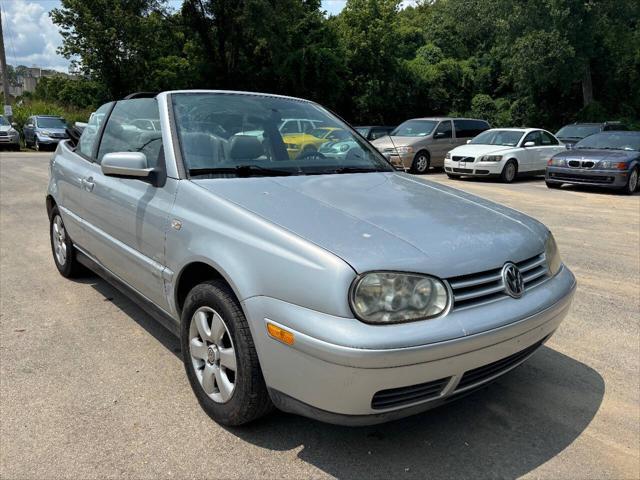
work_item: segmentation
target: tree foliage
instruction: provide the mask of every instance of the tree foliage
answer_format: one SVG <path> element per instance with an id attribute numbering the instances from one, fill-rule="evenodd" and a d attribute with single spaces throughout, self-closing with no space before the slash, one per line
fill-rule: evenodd
<path id="1" fill-rule="evenodd" d="M 137 91 L 185 88 L 220 88 L 271 92 L 311 98 L 325 104 L 353 122 L 396 123 L 409 117 L 442 114 L 463 114 L 484 117 L 496 125 L 532 125 L 553 128 L 571 120 L 625 118 L 637 121 L 640 116 L 640 3 L 636 0 L 424 0 L 404 9 L 400 0 L 348 0 L 340 15 L 327 17 L 319 0 L 184 0 L 179 10 L 171 10 L 164 0 L 63 0 L 51 15 L 63 34 L 62 54 L 73 60 L 83 78 L 75 83 L 58 84 L 51 80 L 36 93 L 46 99 L 55 91 L 56 101 L 84 106 Z"/>

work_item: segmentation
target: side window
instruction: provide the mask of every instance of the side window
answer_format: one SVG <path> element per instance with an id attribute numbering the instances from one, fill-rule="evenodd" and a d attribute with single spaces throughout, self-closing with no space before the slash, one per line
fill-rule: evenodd
<path id="1" fill-rule="evenodd" d="M 154 98 L 141 98 L 139 99 L 124 100 L 117 102 L 108 120 L 100 144 L 96 162 L 100 163 L 105 154 L 117 152 L 143 152 L 146 156 L 148 165 L 151 169 L 157 165 L 162 145 L 162 136 L 160 131 L 144 131 L 135 126 L 136 121 L 141 120 L 159 121 L 158 101 Z"/>
<path id="2" fill-rule="evenodd" d="M 298 131 L 299 129 L 296 120 L 289 120 L 284 122 L 280 130 L 280 131 L 282 135 L 295 133 L 299 133 Z"/>
<path id="3" fill-rule="evenodd" d="M 374 140 L 382 137 L 385 135 L 385 131 L 382 129 L 372 129 L 369 135 L 370 140 Z"/>
<path id="4" fill-rule="evenodd" d="M 454 125 L 457 138 L 470 138 L 475 136 L 469 127 L 469 122 L 465 120 L 454 120 Z"/>
<path id="5" fill-rule="evenodd" d="M 548 132 L 542 131 L 541 134 L 542 145 L 547 145 L 545 146 L 554 145 L 558 145 L 558 141 L 551 135 Z"/>
<path id="6" fill-rule="evenodd" d="M 537 146 L 541 145 L 542 142 L 541 133 L 540 131 L 535 131 L 530 133 L 524 138 L 523 145 L 528 142 L 533 142 Z"/>
<path id="7" fill-rule="evenodd" d="M 451 121 L 447 120 L 448 121 L 442 121 L 438 126 L 434 134 L 434 138 L 452 138 L 452 132 Z"/>
<path id="8" fill-rule="evenodd" d="M 87 157 L 91 158 L 97 137 L 102 121 L 112 105 L 112 102 L 103 105 L 95 112 L 93 112 L 87 125 L 84 129 L 79 141 L 76 151 Z"/>
<path id="9" fill-rule="evenodd" d="M 474 136 L 475 136 L 489 129 L 490 128 L 489 124 L 485 121 L 479 120 L 472 120 L 471 122 L 473 125 L 474 133 L 473 131 Z"/>
<path id="10" fill-rule="evenodd" d="M 300 121 L 301 127 L 301 131 L 304 133 L 306 133 L 310 131 L 314 128 L 313 124 L 310 121 L 306 120 L 302 120 Z"/>

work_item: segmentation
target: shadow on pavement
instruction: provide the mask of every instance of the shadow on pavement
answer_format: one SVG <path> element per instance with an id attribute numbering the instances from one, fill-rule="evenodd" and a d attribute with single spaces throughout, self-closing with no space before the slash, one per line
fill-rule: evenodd
<path id="1" fill-rule="evenodd" d="M 524 364 L 487 387 L 460 400 L 422 414 L 382 425 L 366 427 L 339 427 L 276 411 L 263 419 L 242 428 L 226 428 L 245 441 L 265 449 L 280 451 L 298 450 L 297 457 L 322 471 L 339 478 L 400 477 L 405 478 L 514 478 L 523 475 L 550 460 L 573 442 L 590 423 L 602 403 L 605 387 L 603 378 L 592 368 L 548 347 L 543 347 Z M 104 280 L 93 277 L 81 282 L 90 284 L 105 297 L 105 301 L 111 301 L 180 359 L 179 340 L 130 300 Z"/>
<path id="2" fill-rule="evenodd" d="M 282 413 L 276 413 L 254 425 L 230 430 L 244 440 L 266 449 L 281 450 L 299 449 L 298 458 L 331 475 L 341 478 L 401 477 L 406 478 L 514 478 L 525 474 L 548 461 L 568 446 L 588 425 L 598 410 L 603 398 L 605 387 L 602 377 L 591 368 L 547 347 L 543 347 L 525 364 L 486 388 L 458 401 L 413 417 L 378 426 L 355 428 L 333 426 Z"/>

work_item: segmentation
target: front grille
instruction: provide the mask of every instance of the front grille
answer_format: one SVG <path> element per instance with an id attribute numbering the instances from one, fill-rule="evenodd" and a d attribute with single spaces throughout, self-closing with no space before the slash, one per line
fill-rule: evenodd
<path id="1" fill-rule="evenodd" d="M 0 136 L 6 136 L 4 137 L 8 136 L 8 132 L 4 131 L 0 131 Z"/>
<path id="2" fill-rule="evenodd" d="M 449 382 L 451 377 L 449 377 L 420 384 L 404 387 L 382 390 L 376 393 L 372 398 L 371 407 L 374 409 L 383 409 L 405 405 L 435 398 L 439 396 L 444 388 Z"/>
<path id="3" fill-rule="evenodd" d="M 568 174 L 555 172 L 549 172 L 549 177 L 555 179 L 562 180 L 570 182 L 589 183 L 612 183 L 615 181 L 615 177 L 611 176 L 599 175 L 583 175 L 575 173 Z"/>
<path id="4" fill-rule="evenodd" d="M 456 388 L 456 392 L 481 383 L 488 381 L 505 373 L 525 360 L 539 348 L 544 342 L 546 337 L 521 351 L 499 360 L 477 368 L 465 372 Z"/>
<path id="5" fill-rule="evenodd" d="M 64 133 L 52 133 L 48 136 L 50 136 L 50 138 L 66 138 L 66 134 Z"/>
<path id="6" fill-rule="evenodd" d="M 460 168 L 453 168 L 453 171 L 459 173 L 473 173 L 473 171 L 472 169 Z"/>
<path id="7" fill-rule="evenodd" d="M 475 161 L 475 158 L 473 157 L 454 156 L 453 156 L 452 159 L 454 161 L 461 161 L 471 163 Z"/>
<path id="8" fill-rule="evenodd" d="M 571 160 L 568 163 L 569 166 L 573 168 L 593 168 L 595 164 L 593 161 L 589 161 Z"/>
<path id="9" fill-rule="evenodd" d="M 466 308 L 483 303 L 507 297 L 502 276 L 502 267 L 474 274 L 459 276 L 448 279 L 453 292 L 454 298 L 453 309 L 459 309 Z M 523 276 L 525 288 L 525 293 L 548 278 L 548 271 L 543 253 L 516 264 Z"/>

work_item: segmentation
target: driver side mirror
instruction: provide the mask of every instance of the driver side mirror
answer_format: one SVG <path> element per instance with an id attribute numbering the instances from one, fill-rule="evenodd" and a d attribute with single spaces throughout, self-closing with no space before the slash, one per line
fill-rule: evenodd
<path id="1" fill-rule="evenodd" d="M 445 133 L 443 132 L 437 132 L 434 134 L 434 138 L 443 138 L 445 137 Z"/>
<path id="2" fill-rule="evenodd" d="M 11 125 L 11 127 L 15 128 L 19 125 L 15 122 L 12 122 Z"/>
<path id="3" fill-rule="evenodd" d="M 523 147 L 533 147 L 535 146 L 535 142 L 531 141 L 529 141 L 524 143 Z"/>
<path id="4" fill-rule="evenodd" d="M 155 169 L 148 167 L 147 159 L 145 154 L 141 152 L 115 152 L 104 155 L 101 164 L 102 173 L 107 176 L 131 178 L 129 177 L 145 178 L 149 177 Z"/>
<path id="5" fill-rule="evenodd" d="M 472 143 L 471 142 L 471 139 L 470 139 L 465 142 L 468 144 Z"/>

